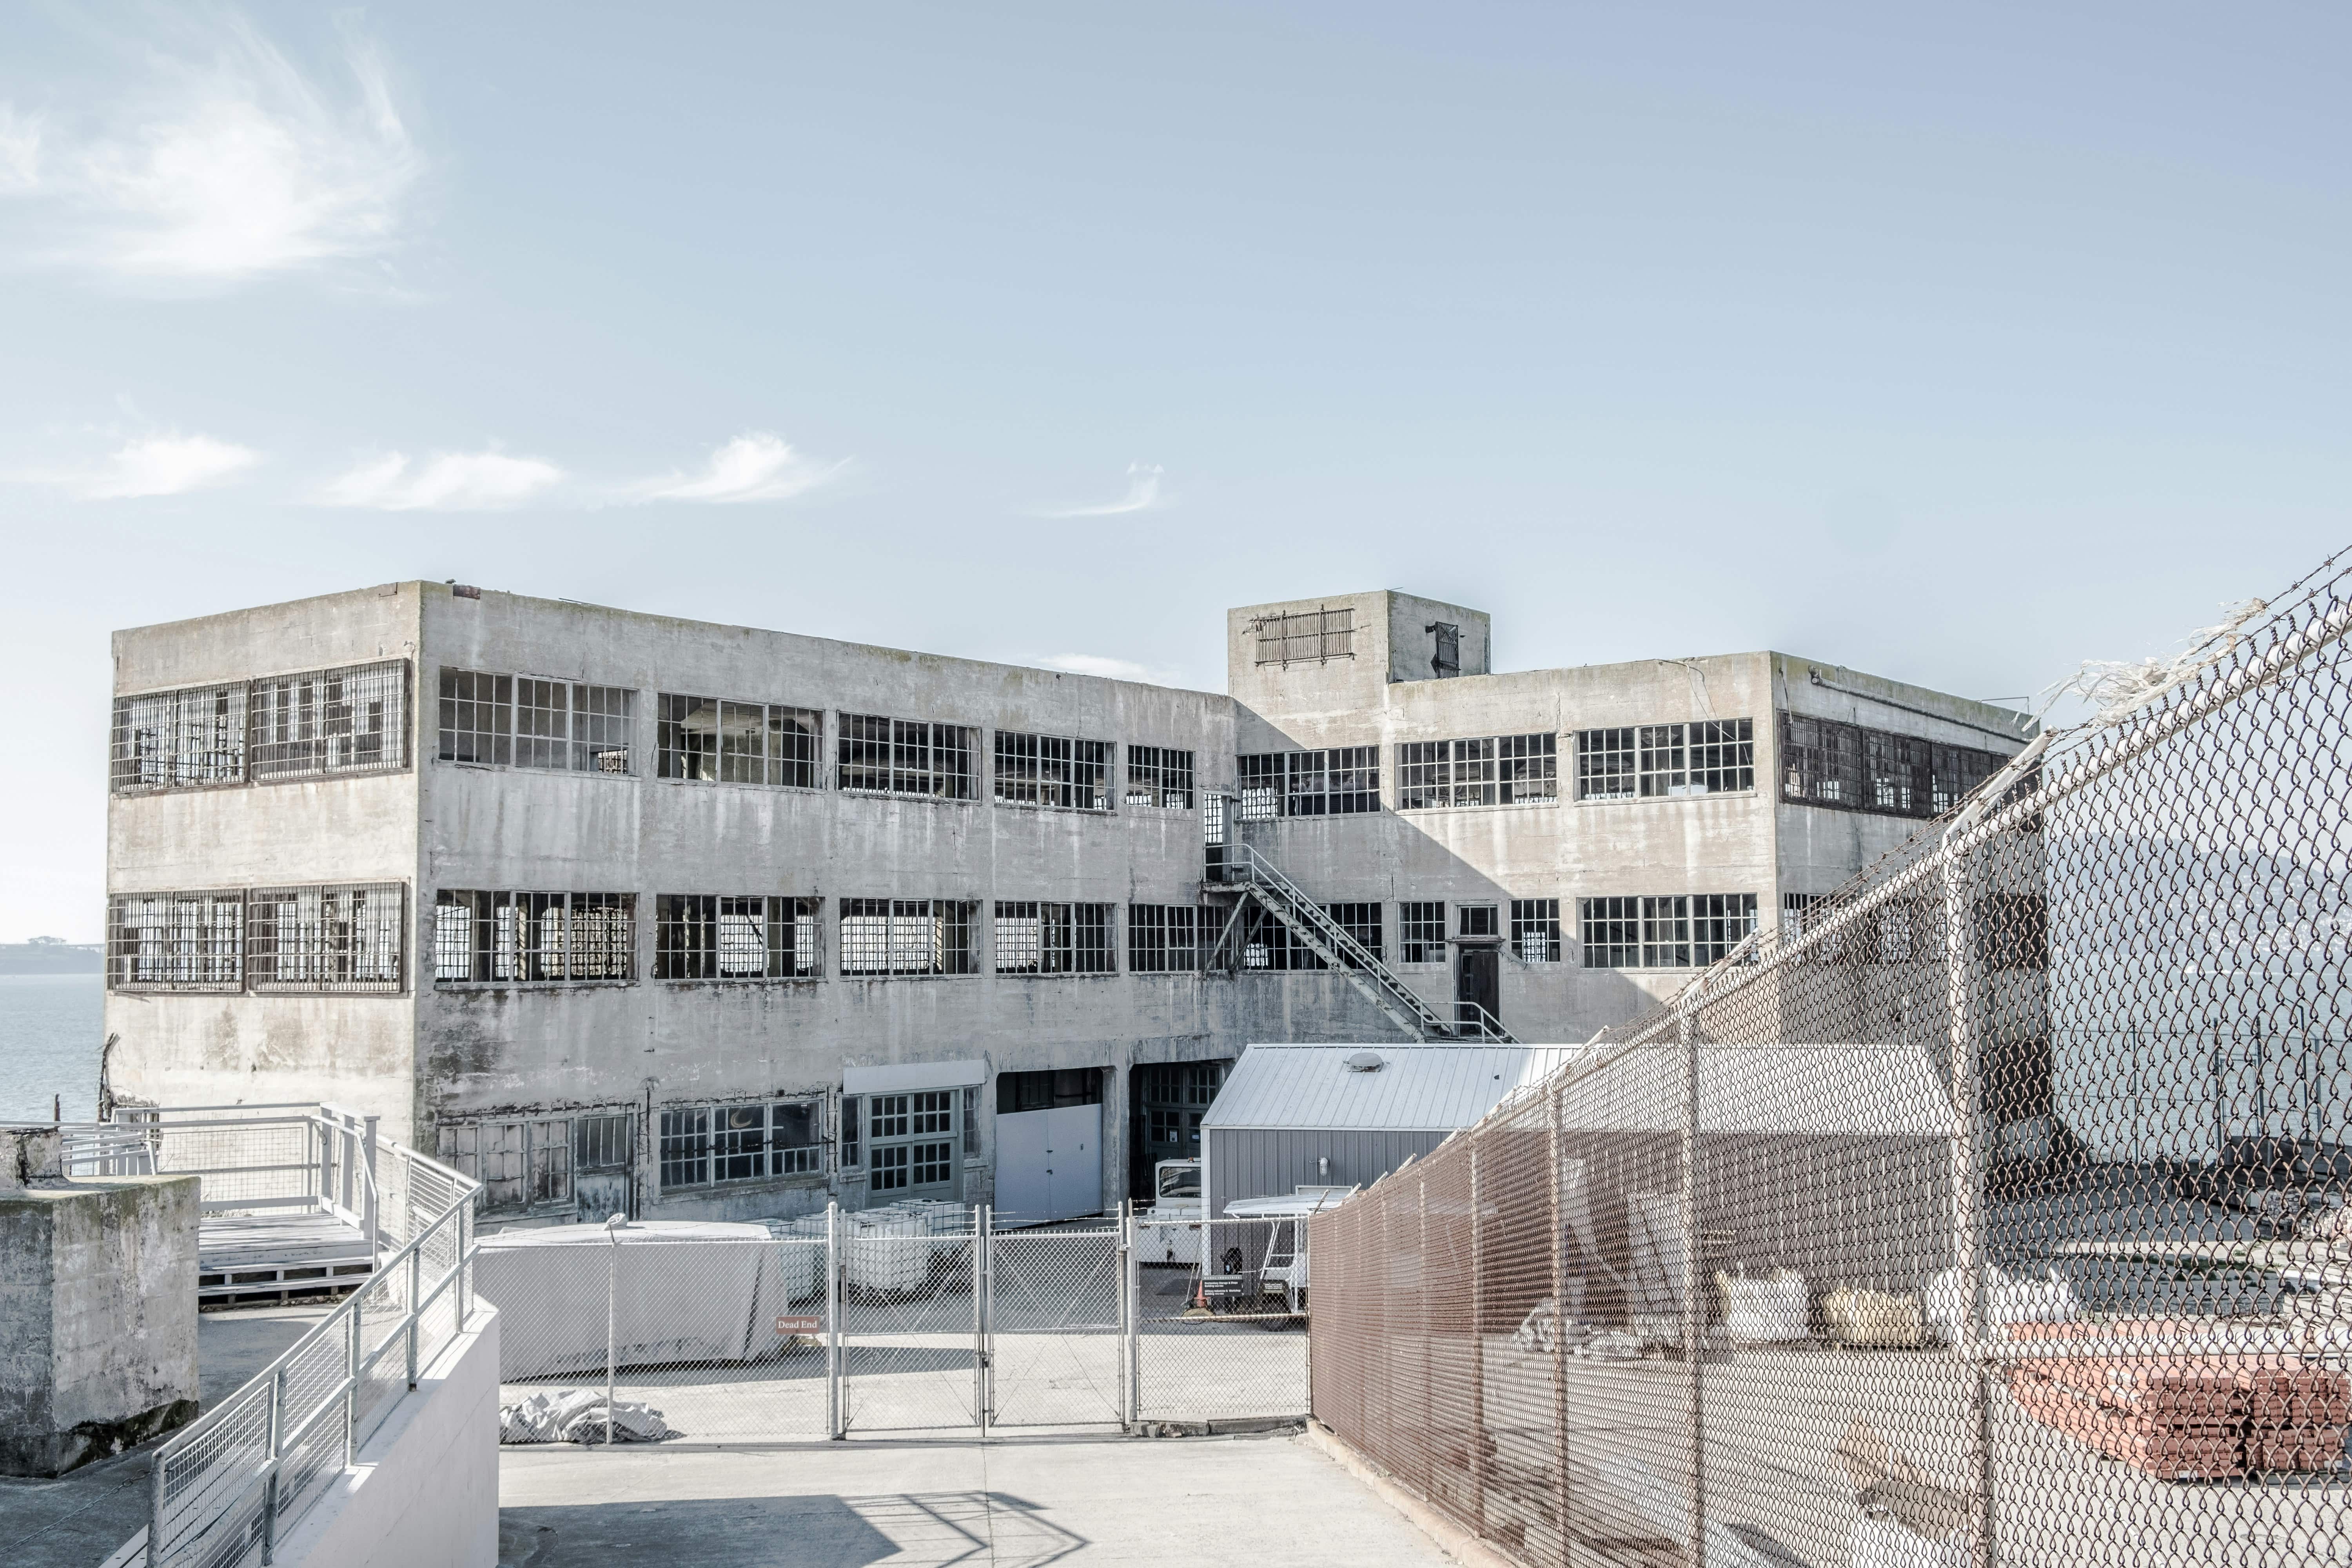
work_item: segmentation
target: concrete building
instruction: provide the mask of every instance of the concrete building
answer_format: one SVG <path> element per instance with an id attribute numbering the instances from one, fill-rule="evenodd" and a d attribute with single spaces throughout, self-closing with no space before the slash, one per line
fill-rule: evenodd
<path id="1" fill-rule="evenodd" d="M 1015 1119 L 1097 1110 L 1100 1201 L 1114 1201 L 1154 1159 L 1197 1151 L 1199 1117 L 1244 1042 L 1489 1037 L 1577 1040 L 1667 994 L 1753 929 L 1829 890 L 1990 772 L 2032 732 L 2019 713 L 1769 651 L 1497 675 L 1486 615 L 1386 591 L 1230 611 L 1228 693 L 1188 691 L 416 582 L 118 633 L 108 868 L 110 1090 L 125 1103 L 321 1100 L 341 1104 L 482 1175 L 495 1218 L 787 1216 L 824 1204 L 991 1196 L 999 1144 L 1034 1160 L 1055 1141 Z"/>

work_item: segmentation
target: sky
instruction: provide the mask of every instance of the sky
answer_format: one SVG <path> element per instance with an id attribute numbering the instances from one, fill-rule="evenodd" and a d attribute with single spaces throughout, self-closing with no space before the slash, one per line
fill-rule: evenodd
<path id="1" fill-rule="evenodd" d="M 110 630 L 402 578 L 444 580 L 939 652 L 1221 689 L 1224 608 L 1391 586 L 1490 611 L 1499 669 L 1776 647 L 1974 697 L 2024 702 L 2089 660 L 2164 654 L 2238 600 L 2271 595 L 2350 539 L 2346 256 L 2352 253 L 2352 12 L 2299 5 L 1252 5 L 152 6 L 26 3 L 0 12 L 0 723 L 22 746 L 0 781 L 0 941 L 100 932 Z"/>

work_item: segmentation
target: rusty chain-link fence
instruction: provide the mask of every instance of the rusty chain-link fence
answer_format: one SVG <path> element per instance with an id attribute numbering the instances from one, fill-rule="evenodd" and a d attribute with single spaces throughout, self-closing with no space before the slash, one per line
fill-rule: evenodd
<path id="1" fill-rule="evenodd" d="M 2292 1564 L 2352 1561 L 2345 1434 L 2352 1387 L 2352 1080 L 2345 1053 L 2352 1005 L 2352 576 L 2329 565 L 2277 604 L 2128 683 L 2095 721 L 2036 742 L 2011 768 L 1834 895 L 1794 910 L 1644 1019 L 1604 1033 L 1574 1064 L 1313 1225 L 1312 1401 L 1317 1418 L 1428 1504 L 1527 1564 Z"/>

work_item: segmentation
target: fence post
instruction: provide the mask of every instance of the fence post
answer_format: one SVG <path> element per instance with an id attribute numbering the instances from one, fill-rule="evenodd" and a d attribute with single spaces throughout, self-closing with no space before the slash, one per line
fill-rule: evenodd
<path id="1" fill-rule="evenodd" d="M 975 1410 L 979 1429 L 984 1436 L 990 1428 L 991 1385 L 988 1333 L 987 1294 L 992 1284 L 992 1211 L 983 1205 L 975 1213 L 973 1266 Z"/>
<path id="2" fill-rule="evenodd" d="M 1705 1347 L 1706 1321 L 1698 1198 L 1700 1133 L 1700 1052 L 1695 1018 L 1686 1013 L 1679 1020 L 1682 1089 L 1678 1227 L 1682 1234 L 1681 1283 L 1688 1454 L 1689 1560 L 1694 1568 L 1705 1568 L 1706 1559 L 1707 1501 L 1705 1449 Z"/>
<path id="3" fill-rule="evenodd" d="M 1981 1076 L 1975 976 L 1979 957 L 1969 869 L 1948 842 L 1942 848 L 1941 876 L 1946 946 L 1948 1029 L 1951 1058 L 1954 1259 L 1963 1310 L 1957 1336 L 1968 1405 L 1963 1436 L 1964 1489 L 1969 1499 L 1969 1562 L 1990 1568 L 1993 1562 L 1989 1370 L 1985 1354 L 1984 1249 L 1982 1218 Z"/>
<path id="4" fill-rule="evenodd" d="M 353 1291 L 348 1302 L 349 1324 L 345 1338 L 347 1386 L 344 1398 L 343 1468 L 349 1469 L 355 1464 L 356 1457 L 361 1347 L 362 1341 L 365 1289 L 363 1286 Z"/>
<path id="5" fill-rule="evenodd" d="M 1561 1163 L 1565 1155 L 1560 1090 L 1553 1089 L 1547 1093 L 1549 1115 L 1549 1258 L 1553 1307 L 1552 1403 L 1554 1505 L 1559 1535 L 1560 1562 L 1567 1563 L 1569 1555 L 1569 1467 L 1566 1366 L 1569 1323 L 1566 1298 L 1566 1264 Z"/>
<path id="6" fill-rule="evenodd" d="M 268 1415 L 269 1476 L 265 1489 L 261 1563 L 267 1568 L 274 1562 L 280 1490 L 281 1465 L 283 1449 L 285 1372 L 282 1367 L 272 1374 Z"/>
<path id="7" fill-rule="evenodd" d="M 1470 1373 L 1470 1434 L 1469 1474 L 1475 1508 L 1475 1534 L 1483 1540 L 1486 1534 L 1486 1437 L 1485 1406 L 1483 1193 L 1479 1140 L 1474 1131 L 1468 1142 L 1469 1188 L 1470 1319 L 1469 1323 Z"/>
<path id="8" fill-rule="evenodd" d="M 826 1220 L 826 1292 L 827 1342 L 826 1365 L 828 1430 L 829 1437 L 837 1441 L 845 1436 L 842 1394 L 841 1263 L 839 1252 L 839 1210 L 837 1199 L 828 1199 Z"/>
<path id="9" fill-rule="evenodd" d="M 617 1336 L 617 1289 L 619 1247 L 618 1228 L 608 1219 L 606 1226 L 608 1248 L 606 1421 L 605 1447 L 613 1447 L 615 1432 L 614 1397 L 616 1387 Z"/>
<path id="10" fill-rule="evenodd" d="M 365 1118 L 362 1148 L 366 1179 L 359 1184 L 362 1190 L 362 1228 L 372 1253 L 381 1252 L 381 1240 L 378 1231 L 379 1211 L 377 1148 L 379 1118 L 373 1114 Z"/>
<path id="11" fill-rule="evenodd" d="M 408 1256 L 406 1351 L 406 1379 L 408 1388 L 413 1391 L 417 1385 L 419 1368 L 422 1286 L 422 1245 L 411 1242 Z"/>
<path id="12" fill-rule="evenodd" d="M 149 1508 L 150 1519 L 145 1556 L 148 1568 L 157 1568 L 162 1557 L 166 1509 L 167 1471 L 166 1452 L 160 1447 L 151 1458 Z"/>
<path id="13" fill-rule="evenodd" d="M 1130 1428 L 1129 1408 L 1132 1394 L 1129 1346 L 1133 1331 L 1133 1296 L 1129 1282 L 1134 1268 L 1133 1246 L 1133 1220 L 1131 1200 L 1120 1200 L 1116 1246 L 1117 1249 L 1118 1354 L 1118 1382 L 1119 1423 L 1123 1432 Z"/>

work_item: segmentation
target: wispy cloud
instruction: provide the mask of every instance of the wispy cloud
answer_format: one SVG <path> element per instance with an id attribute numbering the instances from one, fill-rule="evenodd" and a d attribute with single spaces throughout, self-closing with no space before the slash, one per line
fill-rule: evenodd
<path id="1" fill-rule="evenodd" d="M 1176 685 L 1176 672 L 1151 668 L 1136 662 L 1106 656 L 1079 653 L 1048 655 L 1037 660 L 1042 667 L 1067 672 L 1114 679 L 1160 685 Z"/>
<path id="2" fill-rule="evenodd" d="M 174 495 L 219 483 L 259 462 L 260 454 L 250 448 L 207 436 L 171 434 L 131 437 L 107 457 L 79 468 L 25 471 L 10 476 L 24 482 L 51 485 L 82 500 L 115 500 Z"/>
<path id="3" fill-rule="evenodd" d="M 813 463 L 775 434 L 755 431 L 743 433 L 714 449 L 701 474 L 690 476 L 678 472 L 625 488 L 622 499 L 645 501 L 660 500 L 728 503 L 792 499 L 826 482 L 845 469 L 846 459 L 826 464 Z"/>
<path id="4" fill-rule="evenodd" d="M 20 260 L 98 269 L 124 278 L 218 283 L 382 254 L 394 240 L 424 163 L 394 104 L 383 59 L 374 44 L 347 28 L 342 59 L 350 80 L 334 92 L 314 81 L 245 20 L 231 16 L 180 55 L 160 54 L 144 94 L 86 110 L 74 129 L 0 103 L 0 194 L 35 209 L 9 226 L 19 237 Z"/>
<path id="5" fill-rule="evenodd" d="M 1049 518 L 1072 518 L 1112 516 L 1157 510 L 1170 503 L 1162 489 L 1163 468 L 1159 465 L 1137 463 L 1129 465 L 1127 491 L 1120 499 L 1108 503 L 1043 510 L 1034 515 Z"/>
<path id="6" fill-rule="evenodd" d="M 409 458 L 395 451 L 364 459 L 318 491 L 313 499 L 321 504 L 392 510 L 488 510 L 512 508 L 541 494 L 564 479 L 563 470 L 540 458 L 509 456 L 495 451 L 437 454 L 412 471 Z"/>

